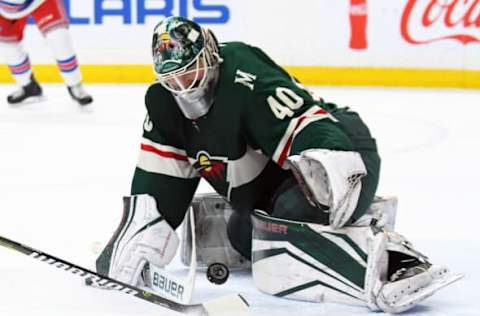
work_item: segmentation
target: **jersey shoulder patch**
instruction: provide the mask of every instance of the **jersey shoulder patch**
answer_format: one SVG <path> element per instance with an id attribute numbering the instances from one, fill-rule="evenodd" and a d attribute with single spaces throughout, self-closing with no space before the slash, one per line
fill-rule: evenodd
<path id="1" fill-rule="evenodd" d="M 248 88 L 252 91 L 254 90 L 254 86 L 257 76 L 251 73 L 246 72 L 239 69 L 236 70 L 235 75 L 234 83 L 237 83 L 242 85 Z"/>

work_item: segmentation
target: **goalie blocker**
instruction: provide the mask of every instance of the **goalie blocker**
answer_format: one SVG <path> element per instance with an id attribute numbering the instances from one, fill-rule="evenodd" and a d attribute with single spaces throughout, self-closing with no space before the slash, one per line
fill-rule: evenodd
<path id="1" fill-rule="evenodd" d="M 380 310 L 390 313 L 402 312 L 414 306 L 440 289 L 460 279 L 461 275 L 451 273 L 447 268 L 431 264 L 426 257 L 414 249 L 412 245 L 398 234 L 384 228 L 388 221 L 381 223 L 375 219 L 370 222 L 375 225 L 349 226 L 334 230 L 329 226 L 284 220 L 272 217 L 261 211 L 256 211 L 253 217 L 252 270 L 255 284 L 262 291 L 278 297 L 318 302 L 334 302 L 366 306 L 373 310 Z"/>

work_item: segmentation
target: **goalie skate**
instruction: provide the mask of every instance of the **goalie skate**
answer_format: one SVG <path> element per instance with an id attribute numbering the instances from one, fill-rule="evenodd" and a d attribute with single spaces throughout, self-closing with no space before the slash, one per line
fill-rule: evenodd
<path id="1" fill-rule="evenodd" d="M 431 296 L 436 292 L 452 283 L 461 279 L 464 275 L 452 273 L 448 268 L 436 265 L 431 265 L 427 263 L 420 266 L 416 266 L 407 270 L 401 271 L 393 277 L 397 279 L 383 285 L 377 297 L 377 305 L 384 311 L 390 313 L 399 313 L 409 309 L 425 299 Z"/>

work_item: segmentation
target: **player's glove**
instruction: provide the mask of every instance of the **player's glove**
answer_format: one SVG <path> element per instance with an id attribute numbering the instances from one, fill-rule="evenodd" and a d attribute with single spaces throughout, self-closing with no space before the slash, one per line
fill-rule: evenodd
<path id="1" fill-rule="evenodd" d="M 310 149 L 288 158 L 293 172 L 300 184 L 304 193 L 311 203 L 319 208 L 329 213 L 329 220 L 331 228 L 338 229 L 345 225 L 350 219 L 356 208 L 362 185 L 361 180 L 367 173 L 366 168 L 358 152 L 344 151 L 339 151 L 323 149 Z"/>

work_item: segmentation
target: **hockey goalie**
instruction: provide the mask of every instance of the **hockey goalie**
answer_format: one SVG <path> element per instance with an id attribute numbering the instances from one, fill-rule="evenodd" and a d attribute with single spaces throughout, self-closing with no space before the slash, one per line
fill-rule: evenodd
<path id="1" fill-rule="evenodd" d="M 116 232 L 97 260 L 97 271 L 123 282 L 136 285 L 143 284 L 145 267 L 151 265 L 161 268 L 167 266 L 181 243 L 175 229 L 182 223 L 201 178 L 209 182 L 219 195 L 196 198 L 195 203 L 203 203 L 204 214 L 196 217 L 196 225 L 208 225 L 198 243 L 205 265 L 222 257 L 229 265 L 238 266 L 251 262 L 254 283 L 262 291 L 279 297 L 320 302 L 338 302 L 365 306 L 371 309 L 394 313 L 406 310 L 460 278 L 445 267 L 433 263 L 402 236 L 394 231 L 395 198 L 375 199 L 380 173 L 380 159 L 375 141 L 368 128 L 356 112 L 325 101 L 310 92 L 273 61 L 260 49 L 241 42 L 218 43 L 212 32 L 187 19 L 169 16 L 154 28 L 152 48 L 153 63 L 157 81 L 149 87 L 145 97 L 147 111 L 138 163 L 132 181 L 131 196 L 125 198 L 124 217 Z M 210 224 L 221 221 L 227 209 L 232 211 L 225 225 Z"/>

